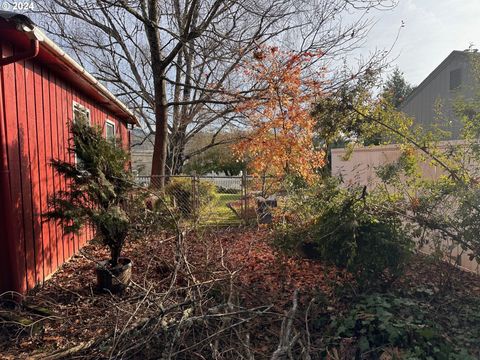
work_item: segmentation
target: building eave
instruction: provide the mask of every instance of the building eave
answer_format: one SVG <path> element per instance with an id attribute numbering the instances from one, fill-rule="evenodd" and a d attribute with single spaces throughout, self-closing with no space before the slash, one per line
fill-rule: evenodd
<path id="1" fill-rule="evenodd" d="M 98 101 L 103 100 L 103 105 L 109 105 L 110 110 L 125 122 L 138 126 L 138 120 L 132 111 L 93 76 L 50 39 L 46 35 L 42 30 L 35 25 L 28 17 L 24 15 L 0 11 L 0 35 L 6 39 L 10 38 L 22 46 L 26 46 L 31 39 L 36 39 L 40 41 L 40 51 L 37 58 L 53 70 L 61 73 L 62 77 L 72 80 L 86 92 Z"/>

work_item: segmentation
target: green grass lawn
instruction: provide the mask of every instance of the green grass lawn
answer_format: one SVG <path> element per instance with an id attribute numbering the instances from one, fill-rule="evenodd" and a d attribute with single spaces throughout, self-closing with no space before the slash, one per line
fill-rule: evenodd
<path id="1" fill-rule="evenodd" d="M 241 194 L 217 194 L 217 198 L 208 206 L 203 210 L 201 216 L 200 223 L 207 225 L 212 225 L 216 224 L 221 225 L 237 225 L 242 223 L 242 220 L 237 217 L 232 210 L 227 207 L 227 204 L 231 202 L 237 201 L 241 199 Z"/>

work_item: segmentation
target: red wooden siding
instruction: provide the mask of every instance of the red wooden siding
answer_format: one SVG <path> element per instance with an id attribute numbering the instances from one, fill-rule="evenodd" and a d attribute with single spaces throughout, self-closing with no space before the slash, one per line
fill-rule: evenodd
<path id="1" fill-rule="evenodd" d="M 78 251 L 93 235 L 93 229 L 87 228 L 79 235 L 65 235 L 61 226 L 52 221 L 47 221 L 40 215 L 47 210 L 47 200 L 57 192 L 66 189 L 69 185 L 67 181 L 54 172 L 49 163 L 52 158 L 73 161 L 73 156 L 68 149 L 72 146 L 67 124 L 73 117 L 73 101 L 77 102 L 90 110 L 92 125 L 104 127 L 107 119 L 115 123 L 116 131 L 124 147 L 129 147 L 129 134 L 125 123 L 93 101 L 42 63 L 32 59 L 0 67 L 0 120 L 3 126 L 6 155 L 8 162 L 8 175 L 7 180 L 11 202 L 11 223 L 0 222 L 0 291 L 13 290 L 24 292 L 41 283 L 63 263 Z M 0 42 L 0 56 L 4 57 L 12 54 L 16 50 L 9 44 Z M 15 243 L 8 243 L 8 239 L 13 237 L 4 236 L 7 230 L 15 232 Z M 7 199 L 0 198 L 2 203 Z"/>

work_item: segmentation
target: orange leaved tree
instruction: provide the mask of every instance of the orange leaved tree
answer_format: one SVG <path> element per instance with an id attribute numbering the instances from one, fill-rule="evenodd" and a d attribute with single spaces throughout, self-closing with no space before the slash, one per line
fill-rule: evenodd
<path id="1" fill-rule="evenodd" d="M 257 83 L 261 90 L 258 95 L 243 102 L 237 106 L 237 111 L 243 115 L 250 129 L 249 135 L 234 146 L 234 150 L 248 162 L 249 166 L 256 174 L 263 175 L 283 176 L 291 174 L 299 175 L 308 181 L 315 177 L 316 170 L 324 165 L 324 151 L 315 146 L 315 120 L 311 114 L 311 105 L 321 96 L 325 81 L 322 73 L 305 74 L 306 70 L 311 62 L 321 57 L 322 53 L 308 53 L 300 55 L 282 51 L 275 47 L 260 50 L 254 54 L 253 61 L 244 67 L 244 72 L 249 79 Z"/>

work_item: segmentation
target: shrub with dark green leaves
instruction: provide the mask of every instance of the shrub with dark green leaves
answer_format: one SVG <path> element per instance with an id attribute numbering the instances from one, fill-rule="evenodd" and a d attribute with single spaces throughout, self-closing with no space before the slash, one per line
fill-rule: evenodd
<path id="1" fill-rule="evenodd" d="M 131 222 L 131 226 L 129 235 L 132 240 L 148 239 L 162 231 L 175 231 L 175 218 L 170 212 L 168 208 L 168 204 L 162 196 L 151 191 L 141 188 L 133 192 L 128 204 L 128 207 L 125 209 Z"/>
<path id="2" fill-rule="evenodd" d="M 203 208 L 212 202 L 216 198 L 217 194 L 216 186 L 212 182 L 206 181 L 193 180 L 193 178 L 187 177 L 183 178 L 172 178 L 165 189 L 165 193 L 173 199 L 175 200 L 176 206 L 184 217 L 189 217 L 194 214 L 195 206 L 199 209 Z"/>
<path id="3" fill-rule="evenodd" d="M 404 266 L 413 246 L 413 242 L 406 236 L 399 218 L 393 213 L 384 210 L 377 198 L 364 194 L 342 192 L 329 203 L 325 204 L 326 209 L 323 213 L 311 227 L 314 245 L 323 259 L 338 266 L 346 268 L 357 276 L 359 283 L 367 286 L 388 284 L 402 273 Z"/>
<path id="4" fill-rule="evenodd" d="M 334 181 L 329 181 L 324 185 L 320 186 L 317 190 L 305 193 L 299 199 L 302 209 L 294 212 L 296 219 L 292 222 L 287 221 L 277 227 L 277 233 L 276 242 L 281 248 L 289 250 L 301 248 L 303 254 L 347 269 L 354 274 L 360 287 L 383 286 L 387 285 L 401 274 L 413 247 L 413 242 L 406 234 L 399 218 L 394 211 L 395 204 L 391 199 L 374 194 L 368 194 L 365 189 L 345 189 L 340 187 Z"/>
<path id="5" fill-rule="evenodd" d="M 441 326 L 430 319 L 433 308 L 427 302 L 423 302 L 390 294 L 382 294 L 374 293 L 360 298 L 347 314 L 333 321 L 330 325 L 328 338 L 329 347 L 337 347 L 343 339 L 354 339 L 354 346 L 356 350 L 356 359 L 380 359 L 383 353 L 396 353 L 398 358 L 413 359 L 473 359 L 465 349 L 458 349 Z"/>

